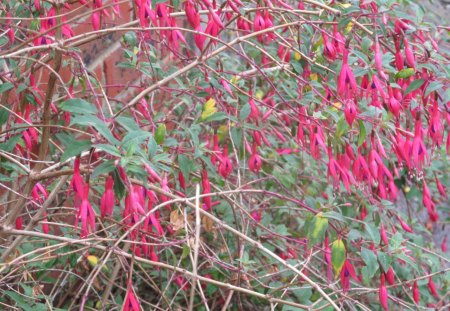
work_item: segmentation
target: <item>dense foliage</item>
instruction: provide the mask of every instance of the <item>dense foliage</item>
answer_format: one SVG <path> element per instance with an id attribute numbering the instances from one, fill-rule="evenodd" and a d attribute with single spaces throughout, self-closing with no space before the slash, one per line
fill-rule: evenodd
<path id="1" fill-rule="evenodd" d="M 448 28 L 428 22 L 425 10 L 413 1 L 370 0 L 346 2 L 312 0 L 248 0 L 155 0 L 13 0 L 0 3 L 0 169 L 1 227 L 0 300 L 1 308 L 27 310 L 185 310 L 368 310 L 448 308 L 449 266 L 445 226 L 449 219 L 448 189 L 449 185 L 450 115 Z"/>

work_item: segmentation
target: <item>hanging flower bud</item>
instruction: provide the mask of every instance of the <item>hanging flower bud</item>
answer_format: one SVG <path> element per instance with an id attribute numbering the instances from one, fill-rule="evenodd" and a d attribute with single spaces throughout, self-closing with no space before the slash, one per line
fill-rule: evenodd
<path id="1" fill-rule="evenodd" d="M 381 224 L 380 229 L 380 236 L 381 240 L 385 245 L 389 245 L 389 243 L 387 235 L 385 229 L 384 224 Z"/>
<path id="2" fill-rule="evenodd" d="M 113 185 L 114 187 L 114 181 L 113 176 L 109 175 L 106 181 L 105 186 L 105 191 L 101 199 L 100 207 L 102 219 L 106 216 L 111 216 L 114 206 L 115 201 L 114 194 Z"/>
<path id="3" fill-rule="evenodd" d="M 406 62 L 410 68 L 416 69 L 415 68 L 415 59 L 414 54 L 412 50 L 406 37 L 404 37 L 404 42 L 405 54 Z"/>
<path id="4" fill-rule="evenodd" d="M 180 186 L 183 190 L 187 190 L 186 189 L 185 179 L 183 173 L 180 171 L 178 171 L 178 179 Z"/>
<path id="5" fill-rule="evenodd" d="M 420 293 L 418 288 L 417 281 L 414 281 L 413 286 L 413 290 L 412 288 L 413 294 L 413 298 L 416 304 L 419 304 L 420 300 Z"/>
<path id="6" fill-rule="evenodd" d="M 211 193 L 210 187 L 210 183 L 208 177 L 208 175 L 206 169 L 203 169 L 202 174 L 202 180 L 203 194 L 207 194 Z M 205 209 L 205 210 L 210 211 L 212 207 L 212 201 L 211 196 L 207 196 L 203 197 L 203 202 L 206 208 Z"/>
<path id="7" fill-rule="evenodd" d="M 380 278 L 379 297 L 380 303 L 382 307 L 385 311 L 387 311 L 389 310 L 388 305 L 388 294 L 387 289 L 385 285 L 385 277 L 383 273 L 381 273 Z"/>
<path id="8" fill-rule="evenodd" d="M 397 218 L 401 226 L 406 232 L 413 233 L 413 231 L 409 225 L 404 222 L 398 215 Z"/>
<path id="9" fill-rule="evenodd" d="M 436 175 L 435 181 L 436 179 L 436 186 L 439 192 L 442 197 L 447 199 L 447 193 L 445 188 L 442 184 L 437 176 Z"/>
<path id="10" fill-rule="evenodd" d="M 390 266 L 388 270 L 385 274 L 386 279 L 390 285 L 394 285 L 395 283 L 395 274 L 393 268 Z"/>
<path id="11" fill-rule="evenodd" d="M 436 286 L 432 278 L 433 277 L 429 277 L 428 286 L 428 288 L 430 292 L 435 298 L 439 299 L 439 295 L 437 291 Z"/>

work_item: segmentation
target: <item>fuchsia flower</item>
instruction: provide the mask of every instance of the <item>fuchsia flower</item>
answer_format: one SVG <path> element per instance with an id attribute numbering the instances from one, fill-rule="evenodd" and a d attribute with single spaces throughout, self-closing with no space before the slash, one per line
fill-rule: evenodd
<path id="1" fill-rule="evenodd" d="M 410 68 L 416 69 L 415 68 L 415 59 L 414 54 L 412 50 L 406 37 L 405 36 L 403 41 L 404 43 L 405 54 L 406 62 Z"/>
<path id="2" fill-rule="evenodd" d="M 213 136 L 213 147 L 212 152 L 210 157 L 211 161 L 211 163 L 215 166 L 219 160 L 221 153 L 218 142 L 218 135 L 215 133 Z"/>
<path id="3" fill-rule="evenodd" d="M 390 285 L 394 285 L 395 283 L 395 274 L 393 269 L 391 265 L 386 273 L 385 272 L 386 279 Z"/>
<path id="4" fill-rule="evenodd" d="M 225 144 L 224 147 L 222 154 L 219 158 L 219 162 L 218 169 L 219 174 L 226 179 L 229 176 L 232 171 L 232 165 L 230 160 L 228 156 L 228 145 Z"/>
<path id="5" fill-rule="evenodd" d="M 403 221 L 403 219 L 399 216 L 397 216 L 397 219 L 401 226 L 406 232 L 413 233 L 413 231 L 409 225 Z"/>
<path id="6" fill-rule="evenodd" d="M 358 109 L 356 104 L 355 101 L 351 100 L 347 100 L 346 103 L 344 111 L 345 118 L 350 127 L 351 127 L 353 122 L 355 119 L 357 115 Z"/>
<path id="7" fill-rule="evenodd" d="M 211 193 L 210 183 L 208 178 L 208 174 L 206 169 L 203 169 L 202 174 L 202 180 L 203 194 L 207 194 Z M 212 200 L 211 196 L 206 196 L 204 197 L 203 198 L 203 202 L 205 206 L 205 210 L 210 211 L 212 208 Z"/>
<path id="8" fill-rule="evenodd" d="M 39 202 L 40 205 L 44 204 L 44 200 L 48 198 L 48 194 L 45 188 L 38 182 L 34 187 L 32 191 L 32 197 L 35 202 Z M 49 231 L 49 227 L 47 223 L 47 214 L 44 210 L 43 214 L 43 218 L 42 227 L 44 233 L 48 233 Z"/>
<path id="9" fill-rule="evenodd" d="M 200 16 L 198 12 L 198 10 L 192 1 L 193 0 L 189 0 L 184 3 L 185 10 L 186 16 L 188 21 L 193 28 L 195 28 L 200 25 Z"/>
<path id="10" fill-rule="evenodd" d="M 340 275 L 341 285 L 343 289 L 344 293 L 348 291 L 350 287 L 350 277 L 354 279 L 355 281 L 359 282 L 359 281 L 358 277 L 357 277 L 353 266 L 347 258 L 346 258 L 342 269 Z"/>
<path id="11" fill-rule="evenodd" d="M 423 165 L 426 160 L 428 159 L 427 150 L 423 141 L 423 134 L 422 121 L 419 115 L 417 121 L 416 119 L 414 137 L 412 146 L 411 155 L 413 163 L 417 169 L 422 170 Z"/>
<path id="12" fill-rule="evenodd" d="M 257 146 L 255 142 L 253 145 L 252 152 L 252 154 L 249 159 L 248 164 L 249 168 L 252 172 L 257 173 L 260 171 L 262 165 L 262 161 L 258 154 L 257 153 Z"/>
<path id="13" fill-rule="evenodd" d="M 379 298 L 381 305 L 385 311 L 388 311 L 388 293 L 387 289 L 385 285 L 385 277 L 383 273 L 381 273 L 380 276 Z"/>
<path id="14" fill-rule="evenodd" d="M 131 282 L 128 283 L 126 298 L 125 296 L 124 302 L 122 308 L 123 311 L 139 311 L 141 310 L 139 302 L 134 293 Z"/>
<path id="15" fill-rule="evenodd" d="M 280 44 L 278 50 L 277 54 L 281 61 L 288 63 L 289 63 L 290 59 L 290 49 L 286 47 L 285 46 Z"/>
<path id="16" fill-rule="evenodd" d="M 429 124 L 428 133 L 429 136 L 436 145 L 439 146 L 443 143 L 443 137 L 444 133 L 443 126 L 441 122 L 440 114 L 437 102 L 435 101 L 434 101 L 432 110 L 431 117 Z"/>
<path id="17" fill-rule="evenodd" d="M 387 103 L 389 111 L 392 112 L 393 115 L 398 118 L 402 109 L 402 105 L 401 104 L 395 97 L 393 93 L 393 91 L 391 87 L 389 87 L 389 93 L 390 97 L 388 103 Z"/>
<path id="18" fill-rule="evenodd" d="M 324 45 L 324 49 L 323 53 L 326 58 L 331 62 L 335 61 L 336 59 L 336 51 L 335 47 L 332 43 L 328 41 L 328 37 L 325 33 L 321 36 L 323 37 Z"/>
<path id="19" fill-rule="evenodd" d="M 436 175 L 435 182 L 436 180 L 436 186 L 439 192 L 442 197 L 447 199 L 448 197 L 447 198 L 447 193 L 445 188 L 440 181 Z"/>
<path id="20" fill-rule="evenodd" d="M 419 304 L 420 300 L 420 293 L 418 288 L 417 281 L 414 281 L 413 286 L 413 298 L 416 304 Z"/>
<path id="21" fill-rule="evenodd" d="M 385 245 L 389 245 L 388 237 L 387 236 L 384 225 L 382 224 L 381 223 L 380 230 L 380 236 L 381 240 Z"/>
<path id="22" fill-rule="evenodd" d="M 429 277 L 428 286 L 428 288 L 430 292 L 435 298 L 439 299 L 439 295 L 437 291 L 436 286 L 432 278 L 433 277 Z"/>
<path id="23" fill-rule="evenodd" d="M 248 119 L 257 122 L 259 118 L 260 114 L 259 108 L 258 107 L 254 101 L 252 97 L 250 97 L 249 102 L 248 102 L 250 106 L 250 113 Z M 252 95 L 251 93 L 250 95 Z"/>
<path id="24" fill-rule="evenodd" d="M 84 188 L 82 194 L 81 203 L 78 209 L 78 214 L 75 223 L 75 227 L 78 227 L 79 220 L 81 220 L 81 226 L 80 237 L 83 238 L 87 237 L 88 234 L 95 231 L 95 213 L 89 201 L 89 184 L 84 184 Z"/>
<path id="25" fill-rule="evenodd" d="M 111 216 L 114 207 L 115 201 L 113 186 L 114 186 L 114 180 L 113 178 L 110 174 L 107 178 L 105 185 L 105 191 L 103 195 L 102 196 L 100 205 L 101 215 L 103 219 L 106 216 Z"/>
<path id="26" fill-rule="evenodd" d="M 353 72 L 348 64 L 348 57 L 349 51 L 344 49 L 343 56 L 343 62 L 340 73 L 338 77 L 337 86 L 337 92 L 340 97 L 345 99 L 350 97 L 351 94 L 356 94 L 357 90 L 357 84 Z"/>
<path id="27" fill-rule="evenodd" d="M 379 76 L 385 80 L 389 79 L 388 78 L 386 74 L 385 74 L 383 70 L 382 59 L 382 55 L 378 38 L 377 36 L 375 39 L 375 63 Z"/>

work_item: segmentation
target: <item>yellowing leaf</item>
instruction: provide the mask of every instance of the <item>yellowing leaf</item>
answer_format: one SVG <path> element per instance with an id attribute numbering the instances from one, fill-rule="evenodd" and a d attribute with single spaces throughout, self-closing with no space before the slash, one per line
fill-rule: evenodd
<path id="1" fill-rule="evenodd" d="M 296 52 L 294 54 L 294 59 L 298 61 L 302 59 L 300 58 L 302 58 L 300 53 Z"/>
<path id="2" fill-rule="evenodd" d="M 239 76 L 234 76 L 232 77 L 230 82 L 234 85 L 236 85 L 237 81 L 240 79 Z"/>
<path id="3" fill-rule="evenodd" d="M 342 103 L 340 102 L 335 102 L 331 104 L 337 109 L 340 109 L 342 107 Z"/>
<path id="4" fill-rule="evenodd" d="M 353 22 L 349 22 L 346 27 L 345 32 L 348 33 L 352 30 L 354 24 Z"/>
<path id="5" fill-rule="evenodd" d="M 256 91 L 255 96 L 258 100 L 261 100 L 263 98 L 264 94 L 261 90 L 257 90 L 259 91 Z"/>
<path id="6" fill-rule="evenodd" d="M 164 141 L 165 140 L 166 128 L 165 124 L 160 124 L 155 132 L 154 138 L 157 143 L 158 144 L 162 144 Z"/>
<path id="7" fill-rule="evenodd" d="M 217 112 L 216 103 L 216 101 L 212 98 L 211 98 L 204 104 L 202 113 L 200 119 L 203 120 L 204 120 L 211 116 L 215 113 Z"/>
<path id="8" fill-rule="evenodd" d="M 325 236 L 325 233 L 328 226 L 328 219 L 322 216 L 322 213 L 317 213 L 319 214 L 315 215 L 309 227 L 308 236 L 308 244 L 309 246 L 313 246 L 320 242 L 322 242 Z"/>
<path id="9" fill-rule="evenodd" d="M 337 277 L 340 273 L 344 265 L 346 256 L 346 251 L 344 243 L 340 238 L 332 243 L 331 258 L 333 269 L 335 273 L 335 277 Z"/>
<path id="10" fill-rule="evenodd" d="M 352 5 L 350 3 L 337 3 L 343 8 L 348 8 Z"/>
<path id="11" fill-rule="evenodd" d="M 89 255 L 87 258 L 88 261 L 91 266 L 93 267 L 97 265 L 99 259 L 97 259 L 99 258 L 93 255 Z"/>
<path id="12" fill-rule="evenodd" d="M 218 127 L 217 134 L 219 142 L 222 142 L 227 138 L 228 134 L 228 126 L 224 125 L 222 125 Z"/>
<path id="13" fill-rule="evenodd" d="M 318 75 L 316 73 L 312 73 L 310 76 L 311 80 L 313 81 L 317 81 L 318 79 Z"/>

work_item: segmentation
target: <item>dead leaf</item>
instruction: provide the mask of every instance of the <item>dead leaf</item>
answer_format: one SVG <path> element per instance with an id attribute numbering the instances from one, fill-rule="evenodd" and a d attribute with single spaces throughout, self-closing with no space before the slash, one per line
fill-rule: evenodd
<path id="1" fill-rule="evenodd" d="M 177 231 L 183 228 L 184 228 L 184 220 L 183 215 L 177 210 L 175 210 L 170 213 L 170 223 L 174 231 Z"/>
<path id="2" fill-rule="evenodd" d="M 203 216 L 202 221 L 202 223 L 206 232 L 212 232 L 214 228 L 214 223 L 209 217 L 205 216 Z"/>

